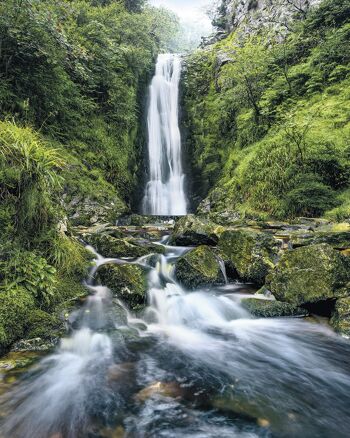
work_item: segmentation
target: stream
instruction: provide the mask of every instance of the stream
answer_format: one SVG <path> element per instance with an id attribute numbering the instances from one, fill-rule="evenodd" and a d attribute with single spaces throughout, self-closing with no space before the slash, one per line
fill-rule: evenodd
<path id="1" fill-rule="evenodd" d="M 0 399 L 2 420 L 0 438 L 91 438 L 196 437 L 200 438 L 233 437 L 247 438 L 260 437 L 347 437 L 350 426 L 350 366 L 349 362 L 350 344 L 325 326 L 298 318 L 254 319 L 240 306 L 240 299 L 247 294 L 245 285 L 237 283 L 188 292 L 177 283 L 173 273 L 176 260 L 190 248 L 168 246 L 166 236 L 158 243 L 165 246 L 165 255 L 150 255 L 137 260 L 106 259 L 96 254 L 96 265 L 108 262 L 140 264 L 148 269 L 148 307 L 138 315 L 132 313 L 105 287 L 94 282 L 94 267 L 88 279 L 90 294 L 84 305 L 78 309 L 71 335 L 63 340 L 55 352 L 43 358 L 21 377 Z"/>

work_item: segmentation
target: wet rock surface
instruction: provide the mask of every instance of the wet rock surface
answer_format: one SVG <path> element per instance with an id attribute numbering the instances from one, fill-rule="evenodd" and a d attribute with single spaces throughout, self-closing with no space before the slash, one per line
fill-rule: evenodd
<path id="1" fill-rule="evenodd" d="M 281 245 L 274 237 L 266 233 L 263 233 L 257 230 L 247 229 L 238 229 L 226 230 L 220 235 L 219 248 L 227 257 L 232 263 L 240 278 L 245 281 L 251 281 L 259 285 L 263 285 L 266 276 L 274 266 L 277 260 L 278 252 Z"/>
<path id="2" fill-rule="evenodd" d="M 144 268 L 136 265 L 127 264 L 123 265 L 117 264 L 105 264 L 99 268 L 96 275 L 99 280 L 105 285 L 119 298 L 123 299 L 132 309 L 136 309 L 145 306 L 146 302 L 146 292 L 147 288 L 146 281 L 146 272 Z"/>
<path id="3" fill-rule="evenodd" d="M 188 215 L 179 219 L 176 223 L 169 242 L 174 245 L 185 246 L 210 245 L 217 245 L 219 238 L 219 234 L 222 229 L 219 225 L 215 224 L 206 218 L 193 215 Z"/>
<path id="4" fill-rule="evenodd" d="M 193 289 L 202 286 L 224 283 L 224 278 L 217 258 L 214 252 L 209 246 L 202 245 L 188 252 L 177 261 L 175 269 L 175 275 L 178 281 L 188 289 Z"/>
<path id="5" fill-rule="evenodd" d="M 344 297 L 350 294 L 349 284 L 350 278 L 349 260 L 329 245 L 325 244 L 320 244 L 299 248 L 285 252 L 272 272 L 268 279 L 268 284 L 271 291 L 277 299 L 288 302 L 295 305 L 300 305 L 335 298 Z"/>
<path id="6" fill-rule="evenodd" d="M 242 306 L 252 314 L 253 316 L 258 317 L 303 317 L 308 315 L 308 311 L 300 307 L 295 306 L 289 303 L 277 301 L 278 300 L 269 300 L 253 298 L 246 298 L 241 301 Z"/>
<path id="7" fill-rule="evenodd" d="M 334 329 L 339 333 L 348 337 L 350 337 L 350 296 L 338 299 L 335 305 L 335 309 L 330 322 Z"/>

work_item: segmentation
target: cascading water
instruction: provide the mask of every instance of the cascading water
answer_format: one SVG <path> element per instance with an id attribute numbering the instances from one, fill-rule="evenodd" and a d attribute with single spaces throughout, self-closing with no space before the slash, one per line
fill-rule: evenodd
<path id="1" fill-rule="evenodd" d="M 156 71 L 150 87 L 150 99 L 148 113 L 148 143 L 149 165 L 149 180 L 146 186 L 143 202 L 143 213 L 148 215 L 173 216 L 186 214 L 187 206 L 184 184 L 184 177 L 181 159 L 181 138 L 178 119 L 178 107 L 179 85 L 181 70 L 181 61 L 179 56 L 175 54 L 160 54 L 156 66 Z"/>
<path id="2" fill-rule="evenodd" d="M 148 306 L 140 316 L 132 315 L 104 286 L 89 284 L 91 295 L 72 323 L 73 335 L 63 340 L 58 351 L 45 359 L 12 390 L 2 397 L 0 415 L 5 417 L 0 426 L 0 438 L 103 438 L 114 437 L 217 438 L 297 437 L 314 438 L 347 437 L 350 425 L 348 409 L 350 402 L 350 344 L 322 325 L 291 318 L 271 319 L 255 319 L 239 304 L 242 296 L 236 284 L 189 292 L 179 285 L 174 276 L 174 264 L 189 248 L 166 246 L 163 240 L 164 254 L 145 257 L 132 261 L 103 258 L 97 254 L 96 263 L 135 263 L 148 270 Z"/>

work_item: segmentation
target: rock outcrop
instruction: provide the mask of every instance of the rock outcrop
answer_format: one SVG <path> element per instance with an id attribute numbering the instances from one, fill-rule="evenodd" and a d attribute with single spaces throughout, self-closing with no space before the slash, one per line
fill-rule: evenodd
<path id="1" fill-rule="evenodd" d="M 198 287 L 224 283 L 224 278 L 217 258 L 212 249 L 207 246 L 203 245 L 188 252 L 177 261 L 175 269 L 175 274 L 178 281 L 188 289 L 194 289 Z"/>
<path id="2" fill-rule="evenodd" d="M 325 244 L 319 244 L 298 248 L 284 253 L 275 268 L 268 277 L 268 286 L 275 297 L 279 300 L 287 302 L 297 306 L 322 301 L 344 297 L 350 294 L 350 263 L 349 259 L 334 249 L 329 245 Z"/>
<path id="3" fill-rule="evenodd" d="M 100 267 L 97 272 L 97 277 L 103 285 L 105 285 L 119 298 L 125 301 L 131 308 L 136 310 L 142 308 L 146 303 L 146 294 L 147 288 L 145 270 L 140 266 L 129 264 L 122 265 L 118 264 L 105 264 Z"/>
<path id="4" fill-rule="evenodd" d="M 281 244 L 271 235 L 252 229 L 233 229 L 224 231 L 220 237 L 219 244 L 219 248 L 231 263 L 237 272 L 239 277 L 244 281 L 248 281 L 253 282 L 259 285 L 263 285 L 267 274 L 272 270 L 277 259 L 279 248 Z"/>

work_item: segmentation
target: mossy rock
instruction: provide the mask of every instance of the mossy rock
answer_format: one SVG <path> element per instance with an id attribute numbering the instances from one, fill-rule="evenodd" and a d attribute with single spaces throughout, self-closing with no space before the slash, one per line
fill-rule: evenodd
<path id="1" fill-rule="evenodd" d="M 224 283 L 224 279 L 217 259 L 213 251 L 208 246 L 202 245 L 188 252 L 177 261 L 175 269 L 175 273 L 177 280 L 187 288 L 192 289 L 202 286 Z"/>
<path id="2" fill-rule="evenodd" d="M 174 245 L 184 246 L 213 245 L 217 245 L 219 238 L 219 234 L 223 231 L 223 227 L 217 225 L 204 218 L 200 218 L 194 215 L 188 215 L 179 219 L 176 223 L 169 242 Z"/>
<path id="3" fill-rule="evenodd" d="M 321 231 L 317 231 L 310 235 L 301 236 L 296 235 L 292 235 L 290 241 L 293 247 L 297 247 L 309 245 L 314 244 L 326 243 L 336 249 L 343 250 L 350 248 L 350 231 L 339 231 L 333 232 Z"/>
<path id="4" fill-rule="evenodd" d="M 116 238 L 108 234 L 102 233 L 104 234 L 94 234 L 88 237 L 87 238 L 88 243 L 95 247 L 98 253 L 102 254 L 105 257 L 117 258 L 124 257 L 138 258 L 151 253 L 164 253 L 164 247 L 142 240 L 131 238 L 125 239 L 127 238 L 122 239 Z"/>
<path id="5" fill-rule="evenodd" d="M 345 296 L 350 293 L 349 285 L 350 277 L 350 263 L 348 259 L 330 246 L 326 244 L 320 244 L 300 248 L 284 253 L 274 270 L 268 278 L 268 286 L 275 297 L 279 300 L 287 302 L 297 306 L 301 305 Z"/>
<path id="6" fill-rule="evenodd" d="M 146 304 L 146 295 L 147 289 L 146 274 L 145 269 L 137 265 L 127 264 L 123 265 L 117 264 L 105 264 L 100 267 L 97 272 L 97 277 L 103 285 L 107 286 L 116 296 L 124 301 L 133 309 L 139 309 Z"/>
<path id="7" fill-rule="evenodd" d="M 66 330 L 63 320 L 56 315 L 48 313 L 40 309 L 34 309 L 30 314 L 28 321 L 28 329 L 26 332 L 26 338 L 30 339 L 39 338 L 46 340 L 55 340 L 63 336 Z"/>
<path id="8" fill-rule="evenodd" d="M 344 297 L 346 298 L 341 298 L 337 300 L 333 314 L 331 318 L 330 322 L 334 329 L 339 333 L 346 336 L 350 336 L 350 297 Z"/>
<path id="9" fill-rule="evenodd" d="M 227 230 L 222 233 L 219 242 L 219 248 L 229 261 L 231 261 L 240 278 L 244 281 L 254 282 L 259 285 L 263 285 L 267 274 L 273 269 L 274 265 L 277 261 L 277 257 L 280 244 L 271 235 L 251 229 L 237 229 L 233 230 Z"/>
<path id="10" fill-rule="evenodd" d="M 282 302 L 274 300 L 269 300 L 253 298 L 246 298 L 241 301 L 242 306 L 251 313 L 254 317 L 287 317 L 306 316 L 308 315 L 308 311 L 302 308 L 293 305 L 289 303 Z"/>
<path id="11" fill-rule="evenodd" d="M 31 312 L 35 309 L 35 302 L 33 297 L 25 288 L 17 287 L 13 289 L 0 291 L 0 354 L 3 354 L 12 343 L 24 335 L 25 332 L 29 325 L 29 320 Z"/>

